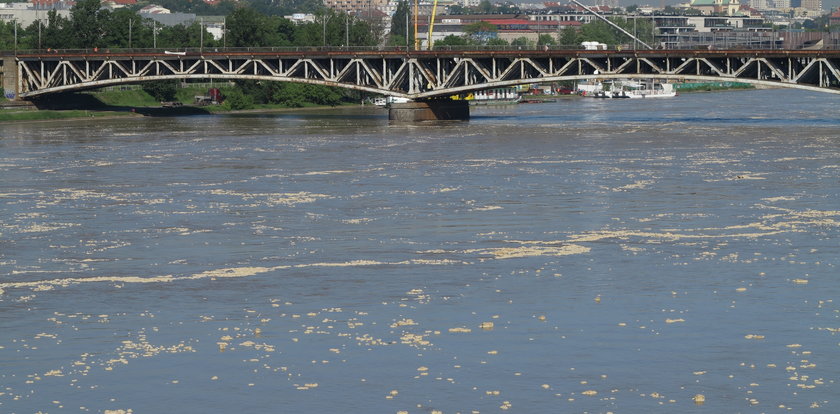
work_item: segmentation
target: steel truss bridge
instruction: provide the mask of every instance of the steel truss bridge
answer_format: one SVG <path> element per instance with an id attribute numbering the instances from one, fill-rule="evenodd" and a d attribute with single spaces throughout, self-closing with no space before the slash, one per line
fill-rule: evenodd
<path id="1" fill-rule="evenodd" d="M 484 89 L 528 83 L 591 79 L 645 79 L 719 82 L 726 81 L 836 93 L 840 93 L 840 50 L 629 50 L 625 51 L 565 50 L 443 50 L 426 51 L 384 50 L 311 50 L 239 50 L 167 52 L 161 51 L 116 52 L 72 51 L 48 53 L 19 53 L 14 57 L 17 70 L 16 89 L 18 98 L 29 99 L 53 93 L 156 80 L 177 79 L 282 81 L 325 85 L 420 100 L 437 98 Z"/>

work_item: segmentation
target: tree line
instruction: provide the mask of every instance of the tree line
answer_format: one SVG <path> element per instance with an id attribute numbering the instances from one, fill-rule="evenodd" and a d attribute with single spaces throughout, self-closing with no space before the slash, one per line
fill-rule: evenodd
<path id="1" fill-rule="evenodd" d="M 481 21 L 467 25 L 464 30 L 464 36 L 450 35 L 443 39 L 435 42 L 435 46 L 541 46 L 560 45 L 566 47 L 579 47 L 583 41 L 593 41 L 603 43 L 612 46 L 633 44 L 633 39 L 622 33 L 614 27 L 600 20 L 595 20 L 579 27 L 570 26 L 561 30 L 556 37 L 551 34 L 540 34 L 536 40 L 523 37 L 516 38 L 509 41 L 498 37 L 498 27 L 490 23 Z M 648 44 L 653 44 L 653 24 L 650 20 L 642 19 L 637 20 L 612 17 L 609 20 L 630 33 L 634 33 L 637 38 Z"/>
<path id="2" fill-rule="evenodd" d="M 163 26 L 149 19 L 143 18 L 128 8 L 113 10 L 101 8 L 100 0 L 80 0 L 71 8 L 69 17 L 63 17 L 53 10 L 48 13 L 45 21 L 36 21 L 26 27 L 16 26 L 17 22 L 0 23 L 0 50 L 27 49 L 149 48 L 223 47 L 355 46 L 371 46 L 377 44 L 381 29 L 366 20 L 320 7 L 315 13 L 315 22 L 297 24 L 278 15 L 268 15 L 247 4 L 235 7 L 226 17 L 224 37 L 215 40 L 200 21 L 172 26 Z"/>
<path id="3" fill-rule="evenodd" d="M 17 49 L 169 48 L 207 47 L 371 46 L 381 44 L 385 37 L 380 27 L 364 19 L 333 11 L 320 6 L 315 9 L 311 0 L 292 0 L 299 8 L 314 8 L 314 22 L 295 23 L 277 14 L 270 14 L 260 10 L 259 5 L 267 7 L 271 0 L 254 0 L 233 6 L 223 1 L 223 5 L 231 10 L 226 16 L 224 38 L 215 40 L 200 22 L 170 26 L 162 26 L 140 16 L 132 9 L 101 9 L 100 0 L 79 0 L 71 9 L 69 18 L 50 11 L 45 22 L 17 28 Z M 261 103 L 297 107 L 309 104 L 336 105 L 342 102 L 357 102 L 365 97 L 359 92 L 316 85 L 272 82 L 238 81 L 235 87 L 223 87 L 230 109 L 245 109 Z M 463 36 L 449 36 L 437 45 L 528 45 L 532 43 L 543 45 L 578 45 L 585 40 L 615 44 L 628 43 L 627 37 L 605 23 L 598 21 L 577 28 L 568 28 L 560 33 L 558 42 L 551 34 L 541 34 L 536 42 L 521 38 L 510 42 L 498 38 L 496 26 L 486 22 L 479 22 L 468 25 Z M 413 43 L 410 4 L 404 0 L 399 5 L 386 40 L 390 45 L 401 46 Z M 158 100 L 165 101 L 173 100 L 177 83 L 173 81 L 144 82 L 144 89 Z M 15 23 L 0 23 L 0 50 L 12 50 L 15 46 Z M 649 24 L 639 20 L 636 29 L 641 39 L 648 39 L 651 31 Z M 616 23 L 632 32 L 633 22 L 619 19 Z"/>

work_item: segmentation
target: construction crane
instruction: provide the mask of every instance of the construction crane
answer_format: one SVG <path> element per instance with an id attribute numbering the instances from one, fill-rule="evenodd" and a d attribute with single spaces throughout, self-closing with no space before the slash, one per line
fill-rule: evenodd
<path id="1" fill-rule="evenodd" d="M 434 22 L 436 14 L 436 10 L 438 2 L 438 0 L 434 0 L 432 11 L 429 23 L 429 28 L 427 42 L 427 50 L 432 50 L 433 46 L 433 36 L 432 38 L 433 32 Z"/>

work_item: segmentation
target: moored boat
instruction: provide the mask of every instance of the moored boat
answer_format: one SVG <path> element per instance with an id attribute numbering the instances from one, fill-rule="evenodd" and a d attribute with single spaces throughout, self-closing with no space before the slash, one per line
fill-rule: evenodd
<path id="1" fill-rule="evenodd" d="M 623 86 L 623 90 L 628 98 L 654 98 L 673 97 L 677 95 L 674 85 L 670 83 L 649 82 L 644 81 L 642 82 L 626 82 Z"/>
<path id="2" fill-rule="evenodd" d="M 378 97 L 373 100 L 373 104 L 379 106 L 388 107 L 392 104 L 397 103 L 403 103 L 410 102 L 410 99 L 406 98 L 390 96 L 385 97 Z"/>
<path id="3" fill-rule="evenodd" d="M 670 83 L 663 83 L 652 81 L 642 81 L 618 80 L 603 83 L 601 82 L 584 82 L 578 84 L 578 90 L 581 95 L 596 98 L 650 98 L 673 97 L 677 95 L 674 85 Z"/>

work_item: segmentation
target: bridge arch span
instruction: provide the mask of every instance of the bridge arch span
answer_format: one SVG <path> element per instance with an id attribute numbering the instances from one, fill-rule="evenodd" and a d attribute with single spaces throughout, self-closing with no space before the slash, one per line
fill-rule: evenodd
<path id="1" fill-rule="evenodd" d="M 328 86 L 379 94 L 409 97 L 404 94 L 396 94 L 391 91 L 345 83 L 341 83 L 318 79 L 306 79 L 287 77 L 280 77 L 261 75 L 198 75 L 194 74 L 184 76 L 166 75 L 110 79 L 50 87 L 20 94 L 21 98 L 35 98 L 54 93 L 79 91 L 111 86 L 133 84 L 141 84 L 147 82 L 163 80 L 203 80 L 224 81 L 247 80 L 298 83 Z"/>
<path id="2" fill-rule="evenodd" d="M 58 92 L 165 79 L 250 80 L 293 82 L 323 85 L 414 99 L 428 99 L 491 88 L 530 83 L 593 79 L 633 79 L 688 80 L 708 82 L 738 82 L 771 87 L 782 87 L 840 94 L 840 51 L 746 50 L 701 51 L 693 50 L 613 51 L 551 50 L 498 51 L 494 50 L 433 51 L 378 50 L 360 51 L 324 51 L 315 49 L 306 51 L 230 52 L 172 52 L 75 54 L 34 54 L 17 56 L 18 96 L 28 98 Z"/>
<path id="3" fill-rule="evenodd" d="M 719 83 L 724 82 L 741 83 L 772 88 L 787 88 L 840 95 L 840 88 L 832 88 L 818 87 L 810 85 L 773 81 L 737 78 L 725 78 L 712 76 L 692 75 L 682 75 L 678 76 L 668 75 L 634 74 L 601 74 L 597 75 L 587 75 L 561 76 L 541 78 L 535 78 L 513 81 L 506 81 L 471 85 L 452 88 L 446 91 L 445 95 L 453 95 L 474 92 L 493 88 L 508 87 L 529 83 L 542 83 L 587 80 L 648 80 L 671 81 L 693 81 Z M 431 98 L 441 96 L 436 91 L 418 94 L 417 98 Z"/>
<path id="4" fill-rule="evenodd" d="M 212 76 L 200 75 L 176 76 L 169 75 L 159 76 L 149 76 L 141 78 L 123 78 L 73 84 L 53 87 L 19 95 L 25 98 L 35 98 L 54 93 L 69 92 L 86 90 L 109 86 L 141 83 L 160 80 L 214 80 L 225 81 L 246 80 L 299 83 L 336 87 L 370 93 L 414 99 L 429 99 L 474 92 L 493 88 L 510 87 L 528 83 L 556 82 L 590 80 L 623 80 L 628 79 L 674 81 L 693 81 L 719 83 L 724 82 L 734 82 L 772 88 L 787 88 L 840 95 L 840 89 L 828 88 L 784 82 L 747 79 L 732 79 L 710 76 L 684 75 L 679 76 L 659 75 L 605 75 L 584 75 L 538 78 L 477 84 L 449 88 L 444 90 L 432 91 L 413 95 L 364 86 L 313 79 L 306 79 L 257 75 L 216 75 Z"/>

